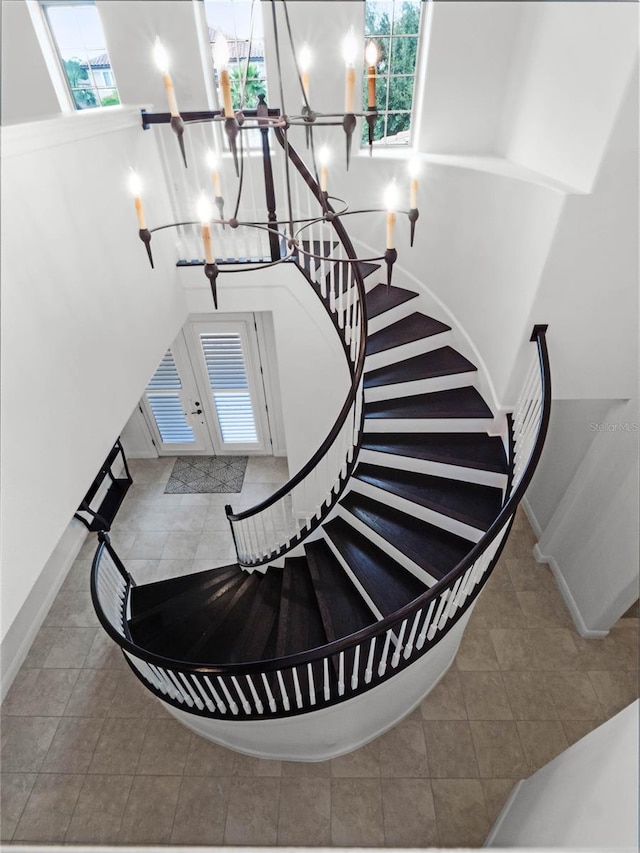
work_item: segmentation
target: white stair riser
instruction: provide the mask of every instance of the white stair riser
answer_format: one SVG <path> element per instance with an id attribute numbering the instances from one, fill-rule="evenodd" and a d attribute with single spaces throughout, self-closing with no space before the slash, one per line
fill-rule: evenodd
<path id="1" fill-rule="evenodd" d="M 365 365 L 365 371 L 369 371 L 395 363 L 448 345 L 453 345 L 451 331 L 445 331 L 408 343 L 397 346 L 366 356 Z"/>
<path id="2" fill-rule="evenodd" d="M 360 532 L 368 539 L 406 569 L 417 578 L 429 586 L 436 584 L 436 579 L 415 563 L 411 559 L 350 512 L 340 505 L 337 514 L 347 521 L 352 527 Z"/>
<path id="3" fill-rule="evenodd" d="M 385 505 L 399 510 L 410 516 L 420 519 L 434 526 L 475 543 L 483 536 L 483 531 L 450 517 L 420 505 L 397 495 L 391 492 L 355 478 L 353 482 L 352 491 L 365 495 Z"/>
<path id="4" fill-rule="evenodd" d="M 477 375 L 477 371 L 470 371 L 465 373 L 452 374 L 373 387 L 365 389 L 365 402 L 389 399 L 397 399 L 418 394 L 447 390 L 469 386 L 475 386 Z"/>
<path id="5" fill-rule="evenodd" d="M 418 419 L 408 418 L 365 418 L 364 427 L 364 432 L 451 432 L 455 433 L 470 432 L 489 432 L 494 426 L 494 419 L 486 418 L 479 419 L 467 418 L 422 418 Z"/>
<path id="6" fill-rule="evenodd" d="M 469 467 L 455 465 L 378 451 L 362 449 L 359 456 L 359 461 L 391 468 L 395 470 L 402 470 L 442 477 L 449 479 L 497 487 L 504 488 L 507 482 L 507 475 L 489 471 L 485 471 Z"/>
<path id="7" fill-rule="evenodd" d="M 368 326 L 369 334 L 372 334 L 418 311 L 418 299 L 412 298 L 368 320 Z"/>

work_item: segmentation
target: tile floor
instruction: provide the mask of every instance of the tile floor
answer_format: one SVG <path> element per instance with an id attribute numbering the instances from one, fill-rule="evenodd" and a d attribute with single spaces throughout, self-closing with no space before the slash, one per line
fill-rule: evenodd
<path id="1" fill-rule="evenodd" d="M 604 640 L 585 640 L 576 633 L 548 569 L 532 560 L 534 538 L 524 514 L 519 516 L 505 552 L 474 611 L 455 663 L 437 688 L 395 729 L 355 753 L 322 763 L 264 761 L 237 754 L 198 738 L 177 723 L 129 672 L 120 653 L 99 628 L 89 600 L 88 575 L 94 542 L 92 535 L 70 571 L 2 708 L 2 840 L 18 843 L 137 844 L 441 847 L 479 847 L 516 781 L 538 768 L 637 697 L 638 619 L 623 619 Z M 233 550 L 223 508 L 230 495 L 163 495 L 173 460 L 132 461 L 134 483 L 114 527 L 113 542 L 138 583 L 231 562 Z M 287 477 L 284 460 L 252 458 L 237 505 L 250 505 L 266 495 Z"/>

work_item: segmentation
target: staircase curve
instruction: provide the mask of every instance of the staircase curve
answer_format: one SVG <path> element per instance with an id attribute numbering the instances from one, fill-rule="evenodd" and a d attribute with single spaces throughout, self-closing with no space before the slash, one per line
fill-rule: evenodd
<path id="1" fill-rule="evenodd" d="M 231 565 L 137 586 L 105 533 L 101 533 L 91 573 L 91 594 L 99 620 L 142 683 L 180 720 L 205 737 L 254 755 L 305 760 L 329 758 L 360 746 L 400 720 L 430 691 L 452 662 L 474 603 L 495 566 L 542 451 L 549 418 L 551 391 L 545 326 L 533 327 L 530 365 L 514 413 L 498 418 L 476 388 L 477 367 L 451 345 L 451 326 L 420 311 L 419 292 L 376 282 L 377 265 L 359 261 L 343 224 L 302 159 L 280 133 L 279 140 L 308 193 L 293 260 L 322 303 L 341 339 L 352 382 L 344 405 L 322 446 L 290 481 L 257 506 L 238 514 L 226 507 L 239 560 Z M 312 214 L 320 203 L 325 215 Z"/>

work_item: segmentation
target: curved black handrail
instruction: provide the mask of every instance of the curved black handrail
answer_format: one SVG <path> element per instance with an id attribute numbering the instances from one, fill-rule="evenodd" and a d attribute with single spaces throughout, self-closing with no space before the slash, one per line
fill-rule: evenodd
<path id="1" fill-rule="evenodd" d="M 335 655 L 363 641 L 382 635 L 395 624 L 422 609 L 460 578 L 488 548 L 512 518 L 533 476 L 542 452 L 548 428 L 551 402 L 551 379 L 546 337 L 547 325 L 535 325 L 530 339 L 537 343 L 541 374 L 542 394 L 542 414 L 535 442 L 524 472 L 514 491 L 504 504 L 495 520 L 477 543 L 452 571 L 418 597 L 386 617 L 356 632 L 322 646 L 284 657 L 252 662 L 213 664 L 197 664 L 163 657 L 138 646 L 115 631 L 102 611 L 96 594 L 94 604 L 99 620 L 107 632 L 123 649 L 139 659 L 164 668 L 175 669 L 194 674 L 251 674 L 291 668 Z M 95 589 L 95 578 L 105 546 L 114 555 L 107 534 L 99 534 L 100 544 L 92 563 L 92 597 Z"/>
<path id="2" fill-rule="evenodd" d="M 315 468 L 332 446 L 339 434 L 352 408 L 364 369 L 367 333 L 366 294 L 363 277 L 357 264 L 353 264 L 354 277 L 361 304 L 361 334 L 360 349 L 353 373 L 350 390 L 330 432 L 317 450 L 299 471 L 286 483 L 271 495 L 255 506 L 241 512 L 235 513 L 227 511 L 227 517 L 230 522 L 243 520 L 263 511 L 285 496 Z M 320 204 L 330 213 L 334 212 L 332 207 L 324 195 L 305 163 L 287 140 L 281 128 L 275 128 L 275 136 Z M 357 260 L 357 255 L 350 239 L 339 218 L 335 217 L 330 221 L 351 260 Z"/>

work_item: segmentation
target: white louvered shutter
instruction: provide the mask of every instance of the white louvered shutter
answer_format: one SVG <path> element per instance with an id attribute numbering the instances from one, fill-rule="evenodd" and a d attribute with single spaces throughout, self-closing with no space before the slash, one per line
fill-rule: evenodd
<path id="1" fill-rule="evenodd" d="M 199 336 L 209 383 L 218 420 L 223 443 L 228 444 L 256 444 L 259 439 L 243 349 L 243 343 L 240 334 L 232 332 L 222 333 L 201 333 Z"/>
<path id="2" fill-rule="evenodd" d="M 178 444 L 191 443 L 195 441 L 193 430 L 186 421 L 181 396 L 182 385 L 172 352 L 168 350 L 157 369 L 147 387 L 145 396 L 156 423 L 162 442 L 167 444 L 172 443 Z"/>

